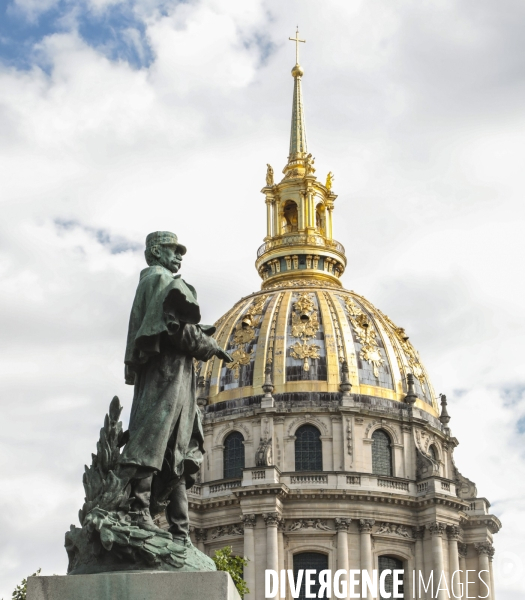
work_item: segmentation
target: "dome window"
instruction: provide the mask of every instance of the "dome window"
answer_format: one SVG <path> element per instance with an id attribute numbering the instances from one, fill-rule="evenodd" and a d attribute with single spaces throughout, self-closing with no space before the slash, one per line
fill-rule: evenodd
<path id="1" fill-rule="evenodd" d="M 372 435 L 372 473 L 378 475 L 389 476 L 393 476 L 392 459 L 392 451 L 390 438 L 386 432 L 378 428 Z"/>
<path id="2" fill-rule="evenodd" d="M 392 572 L 395 570 L 403 570 L 403 562 L 396 558 L 388 556 L 378 556 L 378 563 L 379 577 L 383 570 L 391 570 Z M 393 598 L 393 574 L 390 574 L 385 577 L 385 592 L 388 594 L 384 596 L 382 595 L 380 596 L 381 600 L 384 598 Z M 403 594 L 405 593 L 402 585 L 397 589 Z"/>
<path id="3" fill-rule="evenodd" d="M 317 583 L 310 587 L 311 594 L 312 592 L 317 599 L 320 586 L 318 582 L 318 576 L 321 571 L 328 569 L 328 555 L 316 552 L 303 552 L 294 555 L 293 559 L 294 579 L 296 582 L 297 580 L 299 570 L 315 570 L 315 575 L 311 578 Z M 298 598 L 301 600 L 306 600 L 305 589 L 305 579 L 304 573 Z M 326 598 L 324 594 L 318 597 Z"/>
<path id="4" fill-rule="evenodd" d="M 295 471 L 323 471 L 322 460 L 322 443 L 320 437 L 320 433 L 318 429 L 312 425 L 307 424 L 302 426 L 296 431 L 295 450 Z"/>
<path id="5" fill-rule="evenodd" d="M 234 431 L 227 436 L 224 442 L 224 448 L 223 461 L 224 469 L 223 476 L 225 479 L 236 478 L 242 478 L 242 474 L 245 464 L 245 460 L 244 437 L 240 432 Z"/>

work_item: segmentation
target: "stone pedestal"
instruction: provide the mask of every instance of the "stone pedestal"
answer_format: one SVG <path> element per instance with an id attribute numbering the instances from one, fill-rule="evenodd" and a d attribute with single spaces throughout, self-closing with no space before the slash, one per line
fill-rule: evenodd
<path id="1" fill-rule="evenodd" d="M 221 571 L 211 572 L 161 572 L 142 572 L 108 573 L 84 575 L 51 576 L 28 577 L 27 592 L 27 600 L 183 600 L 241 600 L 229 574 Z"/>

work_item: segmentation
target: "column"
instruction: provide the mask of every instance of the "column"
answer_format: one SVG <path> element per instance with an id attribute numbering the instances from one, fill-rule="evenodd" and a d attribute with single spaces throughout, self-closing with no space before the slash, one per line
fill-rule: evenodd
<path id="1" fill-rule="evenodd" d="M 495 600 L 495 588 L 494 584 L 493 567 L 493 559 L 495 551 L 495 550 L 491 545 L 491 549 L 489 553 L 489 564 L 490 576 L 491 600 Z"/>
<path id="2" fill-rule="evenodd" d="M 332 217 L 333 206 L 327 206 L 326 215 L 326 236 L 329 240 L 333 238 L 333 234 Z"/>
<path id="3" fill-rule="evenodd" d="M 409 574 L 409 582 L 415 581 L 415 589 L 419 590 L 420 572 L 423 573 L 423 577 L 426 577 L 424 565 L 423 543 L 425 532 L 425 528 L 420 526 L 413 528 L 413 535 L 415 539 L 415 577 L 412 576 L 412 573 Z"/>
<path id="4" fill-rule="evenodd" d="M 306 194 L 301 193 L 301 200 L 298 207 L 298 228 L 299 232 L 303 232 L 307 226 L 307 215 L 306 198 Z"/>
<path id="5" fill-rule="evenodd" d="M 442 537 L 446 529 L 443 523 L 436 522 L 429 525 L 429 529 L 432 537 L 432 551 L 434 582 L 434 588 L 437 590 L 440 579 L 444 570 L 443 550 L 442 543 Z M 434 597 L 440 600 L 448 600 L 446 596 L 446 591 L 442 588 L 445 586 L 441 586 L 440 592 L 434 593 Z"/>
<path id="6" fill-rule="evenodd" d="M 349 568 L 348 539 L 348 528 L 351 522 L 351 518 L 335 518 L 335 528 L 337 532 L 337 570 L 343 569 L 348 572 Z M 343 578 L 348 581 L 348 577 Z"/>
<path id="7" fill-rule="evenodd" d="M 281 203 L 274 200 L 273 207 L 273 234 L 274 236 L 282 234 L 282 233 L 279 221 L 280 204 Z"/>
<path id="8" fill-rule="evenodd" d="M 335 518 L 335 526 L 337 533 L 337 570 L 342 569 L 347 571 L 349 568 L 348 543 L 348 528 L 352 520 L 348 518 Z"/>
<path id="9" fill-rule="evenodd" d="M 373 562 L 372 555 L 371 535 L 373 525 L 376 521 L 372 519 L 360 519 L 359 523 L 360 539 L 360 550 L 361 570 L 367 570 L 372 577 Z M 367 595 L 367 600 L 371 600 L 372 596 L 368 590 Z"/>
<path id="10" fill-rule="evenodd" d="M 245 597 L 248 600 L 253 600 L 255 597 L 255 552 L 254 529 L 256 522 L 256 515 L 252 514 L 247 514 L 242 516 L 242 520 L 244 527 L 244 555 L 248 562 L 244 570 L 244 577 L 247 586 L 250 591 Z"/>
<path id="11" fill-rule="evenodd" d="M 272 237 L 272 222 L 273 218 L 272 213 L 272 202 L 270 198 L 266 198 L 267 214 L 267 236 L 268 238 Z"/>
<path id="12" fill-rule="evenodd" d="M 278 529 L 278 554 L 279 572 L 285 569 L 284 560 L 285 555 L 284 550 L 284 540 L 285 522 L 283 517 L 279 522 Z"/>
<path id="13" fill-rule="evenodd" d="M 462 598 L 466 598 L 466 571 L 467 569 L 466 564 L 466 560 L 468 548 L 467 544 L 462 543 L 458 543 L 459 567 L 462 572 L 461 580 L 463 584 L 463 593 Z"/>
<path id="14" fill-rule="evenodd" d="M 481 571 L 486 571 L 489 573 L 483 573 L 481 576 L 485 582 L 489 583 L 489 587 L 491 588 L 490 568 L 489 557 L 493 552 L 493 548 L 491 542 L 479 543 L 474 545 L 478 553 L 478 573 Z M 482 595 L 485 596 L 486 592 L 486 587 L 479 580 L 478 591 L 478 596 Z M 493 600 L 490 588 L 488 595 L 484 600 Z"/>
<path id="15" fill-rule="evenodd" d="M 199 528 L 195 530 L 195 535 L 197 542 L 197 548 L 203 553 L 205 553 L 205 546 L 204 542 L 206 541 L 207 537 L 207 533 L 206 529 L 202 528 Z"/>
<path id="16" fill-rule="evenodd" d="M 313 199 L 311 191 L 308 191 L 306 197 L 306 203 L 308 207 L 307 218 L 307 224 L 308 228 L 315 228 L 315 210 L 313 206 Z"/>
<path id="17" fill-rule="evenodd" d="M 278 572 L 279 568 L 278 545 L 278 528 L 280 517 L 276 511 L 271 513 L 265 513 L 262 515 L 267 527 L 267 546 L 266 569 L 271 569 Z"/>
<path id="18" fill-rule="evenodd" d="M 460 589 L 461 575 L 457 574 L 453 577 L 454 572 L 460 570 L 459 561 L 458 543 L 461 531 L 459 527 L 455 525 L 447 526 L 449 557 L 449 571 L 451 594 L 455 597 L 460 597 Z"/>

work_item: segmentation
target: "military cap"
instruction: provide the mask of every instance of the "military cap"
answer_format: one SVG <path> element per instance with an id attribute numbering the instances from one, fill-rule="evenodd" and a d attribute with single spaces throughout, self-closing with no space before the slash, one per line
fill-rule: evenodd
<path id="1" fill-rule="evenodd" d="M 179 243 L 178 240 L 177 235 L 173 233 L 165 231 L 159 231 L 148 234 L 146 238 L 146 248 L 150 248 L 154 246 L 163 245 L 173 245 L 177 246 L 178 250 L 182 255 L 186 254 L 187 250 L 185 246 Z"/>

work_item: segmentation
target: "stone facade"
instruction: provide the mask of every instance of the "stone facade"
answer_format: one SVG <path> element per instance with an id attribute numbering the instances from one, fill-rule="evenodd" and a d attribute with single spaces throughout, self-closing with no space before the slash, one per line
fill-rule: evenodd
<path id="1" fill-rule="evenodd" d="M 493 536 L 501 526 L 485 498 L 478 498 L 475 484 L 459 473 L 452 454 L 458 442 L 451 434 L 446 398 L 442 396 L 440 410 L 429 376 L 404 330 L 360 295 L 344 289 L 340 280 L 346 264 L 344 247 L 331 236 L 336 195 L 332 192 L 332 174 L 324 184 L 316 179 L 313 156 L 307 153 L 302 110 L 301 79 L 304 73 L 297 64 L 292 72 L 295 86 L 291 150 L 281 183 L 273 183 L 274 171 L 269 165 L 266 178 L 267 234 L 257 254 L 256 266 L 262 280 L 262 290 L 242 299 L 216 323 L 215 338 L 235 359 L 228 366 L 216 358 L 198 368 L 199 402 L 203 415 L 206 455 L 198 483 L 189 491 L 193 542 L 208 555 L 227 545 L 249 560 L 244 576 L 251 591 L 247 600 L 264 600 L 264 569 L 294 569 L 294 557 L 316 552 L 331 569 L 379 569 L 386 558 L 400 562 L 407 573 L 421 570 L 427 580 L 431 571 L 444 572 L 450 589 L 452 572 L 468 570 L 491 569 Z M 413 598 L 412 577 L 405 577 L 405 598 Z M 238 476 L 224 479 L 225 460 Z M 469 596 L 485 596 L 485 590 L 471 585 Z M 236 449 L 226 439 L 236 431 Z"/>
<path id="2" fill-rule="evenodd" d="M 189 491 L 194 543 L 208 554 L 229 544 L 236 553 L 250 560 L 245 574 L 250 592 L 249 600 L 262 600 L 264 596 L 264 569 L 292 569 L 294 553 L 317 552 L 327 555 L 329 569 L 378 569 L 378 558 L 385 554 L 399 559 L 406 571 L 421 570 L 428 576 L 431 570 L 444 571 L 448 579 L 454 570 L 491 569 L 493 534 L 500 529 L 500 521 L 489 513 L 490 502 L 483 498 L 457 496 L 460 486 L 452 456 L 457 441 L 444 426 L 421 411 L 400 410 L 396 406 L 374 408 L 355 397 L 346 407 L 335 401 L 330 406 L 295 406 L 277 402 L 273 408 L 252 407 L 246 410 L 229 407 L 205 415 L 205 433 L 208 450 L 200 482 Z M 296 472 L 294 468 L 295 431 L 306 422 L 313 425 L 321 431 L 323 469 L 318 472 Z M 241 431 L 245 440 L 245 466 L 240 479 L 222 479 L 224 438 L 232 431 Z M 393 477 L 373 475 L 371 434 L 378 429 L 386 431 L 392 438 Z M 431 440 L 438 453 L 438 470 L 427 477 L 418 475 L 416 435 L 425 440 Z M 256 466 L 255 459 L 259 441 L 270 436 L 275 465 Z M 411 579 L 407 576 L 405 593 L 412 598 Z M 484 590 L 470 586 L 470 595 L 485 595 Z"/>

